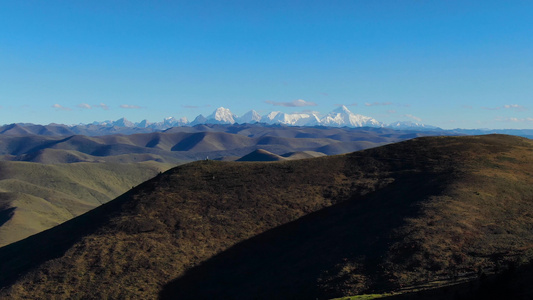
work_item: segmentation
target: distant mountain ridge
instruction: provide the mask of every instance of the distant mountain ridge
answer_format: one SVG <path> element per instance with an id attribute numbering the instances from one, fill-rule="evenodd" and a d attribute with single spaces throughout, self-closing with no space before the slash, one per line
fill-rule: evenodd
<path id="1" fill-rule="evenodd" d="M 131 127 L 150 128 L 162 130 L 178 126 L 192 126 L 202 124 L 264 123 L 269 125 L 278 124 L 293 126 L 313 126 L 322 125 L 332 127 L 366 127 L 389 127 L 389 126 L 370 117 L 352 113 L 346 106 L 341 106 L 321 118 L 317 113 L 312 112 L 294 113 L 286 113 L 279 111 L 274 111 L 262 116 L 254 110 L 249 111 L 240 117 L 232 113 L 230 109 L 223 107 L 218 108 L 206 117 L 200 113 L 191 123 L 185 118 L 177 119 L 173 117 L 166 118 L 164 121 L 152 123 L 146 120 L 136 123 L 130 122 L 124 118 L 114 121 L 93 122 L 92 125 L 99 125 L 123 127 Z M 418 127 L 417 123 L 411 127 Z"/>
<path id="2" fill-rule="evenodd" d="M 17 123 L 0 126 L 0 135 L 10 135 L 14 136 L 29 135 L 63 136 L 76 135 L 97 136 L 119 134 L 131 134 L 157 132 L 165 131 L 175 127 L 192 127 L 210 125 L 259 124 L 266 127 L 273 126 L 318 127 L 349 128 L 361 128 L 365 127 L 378 128 L 388 128 L 396 130 L 404 130 L 425 132 L 426 131 L 442 132 L 446 135 L 452 135 L 465 134 L 469 135 L 492 134 L 505 134 L 533 138 L 533 129 L 454 129 L 448 130 L 419 122 L 403 121 L 398 121 L 386 124 L 371 117 L 353 113 L 345 106 L 340 106 L 323 117 L 314 112 L 286 113 L 279 111 L 274 111 L 262 116 L 253 109 L 239 117 L 231 112 L 228 108 L 220 107 L 206 117 L 201 114 L 191 121 L 184 117 L 180 118 L 168 117 L 160 122 L 151 122 L 146 119 L 135 123 L 124 118 L 114 121 L 96 121 L 89 124 L 67 125 L 53 123 L 46 125 L 41 125 L 29 123 Z"/>
<path id="3" fill-rule="evenodd" d="M 290 113 L 286 113 L 279 111 L 274 111 L 262 116 L 256 110 L 251 110 L 241 116 L 232 113 L 230 109 L 223 107 L 219 107 L 206 117 L 200 113 L 191 123 L 185 117 L 178 119 L 171 117 L 166 118 L 161 122 L 152 122 L 145 120 L 135 123 L 124 118 L 114 121 L 109 120 L 100 122 L 96 121 L 89 125 L 100 125 L 110 127 L 149 128 L 157 130 L 164 130 L 172 127 L 183 126 L 193 126 L 201 124 L 224 124 L 263 123 L 269 125 L 273 125 L 278 124 L 290 126 L 317 126 L 319 125 L 331 127 L 387 127 L 392 128 L 397 127 L 400 123 L 402 128 L 423 128 L 429 126 L 423 124 L 408 122 L 395 122 L 390 124 L 386 124 L 371 117 L 352 113 L 346 106 L 342 105 L 326 115 L 321 117 L 318 113 L 312 112 Z M 438 127 L 432 126 L 428 127 L 433 129 Z M 72 126 L 82 126 L 82 124 Z"/>

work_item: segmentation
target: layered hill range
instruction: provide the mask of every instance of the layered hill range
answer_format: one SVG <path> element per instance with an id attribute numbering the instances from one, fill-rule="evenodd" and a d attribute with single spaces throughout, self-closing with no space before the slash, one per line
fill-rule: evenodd
<path id="1" fill-rule="evenodd" d="M 30 128 L 14 127 L 0 134 L 0 160 L 9 161 L 23 161 L 47 163 L 98 162 L 127 162 L 153 161 L 176 164 L 182 162 L 208 158 L 213 159 L 235 160 L 256 150 L 261 149 L 280 155 L 296 152 L 311 151 L 329 155 L 346 153 L 399 141 L 419 136 L 449 134 L 444 132 L 397 130 L 365 127 L 361 128 L 303 127 L 292 127 L 275 125 L 265 126 L 261 124 L 221 125 L 212 124 L 189 127 L 174 127 L 162 132 L 157 132 L 126 135 L 87 136 L 81 135 L 61 135 L 65 133 L 58 128 L 37 126 L 41 131 L 27 131 L 21 130 Z"/>
<path id="2" fill-rule="evenodd" d="M 210 115 L 206 117 L 200 115 L 190 122 L 185 118 L 177 119 L 173 117 L 166 118 L 161 122 L 150 122 L 146 120 L 135 123 L 123 118 L 113 121 L 94 122 L 90 124 L 67 125 L 59 124 L 39 125 L 28 123 L 18 123 L 0 126 L 0 135 L 18 136 L 23 135 L 66 136 L 78 135 L 95 136 L 123 134 L 128 135 L 140 133 L 161 132 L 174 127 L 195 127 L 203 124 L 211 127 L 215 125 L 257 124 L 264 127 L 279 126 L 311 127 L 360 128 L 364 127 L 383 128 L 398 130 L 423 132 L 427 131 L 438 132 L 438 135 L 477 135 L 494 133 L 515 135 L 529 138 L 533 138 L 533 129 L 462 129 L 444 130 L 437 127 L 418 122 L 404 121 L 399 121 L 387 124 L 378 121 L 370 117 L 352 113 L 343 105 L 328 114 L 321 117 L 315 113 L 285 113 L 277 111 L 261 116 L 256 111 L 252 110 L 240 117 L 236 116 L 229 109 L 222 107 L 218 108 Z"/>
<path id="3" fill-rule="evenodd" d="M 432 287 L 463 281 L 475 282 L 476 278 L 527 265 L 533 256 L 533 175 L 533 141 L 524 138 L 496 135 L 467 137 L 425 137 L 342 155 L 276 162 L 241 162 L 199 161 L 179 166 L 159 175 L 100 207 L 51 229 L 0 249 L 0 298 L 41 298 L 236 299 L 324 299 L 364 293 L 400 292 L 421 286 Z M 528 295 L 530 284 L 509 294 Z"/>
<path id="4" fill-rule="evenodd" d="M 260 124 L 226 125 L 211 124 L 188 127 L 177 127 L 161 132 L 127 135 L 88 136 L 78 135 L 63 136 L 62 127 L 47 126 L 12 127 L 0 134 L 0 231 L 0 246 L 16 241 L 66 221 L 110 200 L 158 173 L 185 162 L 207 159 L 253 161 L 275 161 L 301 159 L 348 152 L 373 147 L 422 135 L 432 134 L 432 132 L 398 131 L 382 128 L 348 128 L 265 126 Z"/>

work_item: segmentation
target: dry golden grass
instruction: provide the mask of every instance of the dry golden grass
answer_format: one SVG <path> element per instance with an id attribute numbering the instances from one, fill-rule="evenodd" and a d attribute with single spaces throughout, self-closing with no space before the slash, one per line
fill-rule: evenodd
<path id="1" fill-rule="evenodd" d="M 362 293 L 385 292 L 432 282 L 448 283 L 466 276 L 502 270 L 511 264 L 528 262 L 533 238 L 531 228 L 533 212 L 532 169 L 533 143 L 526 139 L 496 135 L 480 137 L 423 138 L 340 156 L 274 163 L 237 163 L 202 161 L 177 167 L 139 186 L 128 193 L 86 214 L 41 234 L 0 249 L 0 282 L 4 288 L 0 296 L 16 298 L 181 298 L 329 298 Z"/>
<path id="2" fill-rule="evenodd" d="M 139 163 L 85 163 L 57 164 L 53 165 L 24 162 L 0 162 L 0 246 L 6 245 L 55 226 L 111 200 L 140 183 L 155 176 L 160 172 L 169 169 L 171 165 L 151 161 Z"/>

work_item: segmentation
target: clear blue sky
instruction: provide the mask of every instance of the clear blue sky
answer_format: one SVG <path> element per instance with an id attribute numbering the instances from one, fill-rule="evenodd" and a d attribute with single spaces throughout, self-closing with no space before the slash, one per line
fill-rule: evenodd
<path id="1" fill-rule="evenodd" d="M 78 124 L 124 117 L 132 121 L 159 121 L 168 116 L 193 118 L 199 114 L 209 115 L 216 107 L 223 106 L 240 116 L 252 108 L 263 114 L 275 110 L 290 112 L 310 110 L 325 114 L 344 103 L 352 112 L 374 117 L 380 121 L 417 120 L 444 128 L 533 128 L 533 1 L 228 1 L 21 1 L 0 0 L 0 125 L 17 122 Z M 290 106 L 301 98 L 310 106 Z"/>

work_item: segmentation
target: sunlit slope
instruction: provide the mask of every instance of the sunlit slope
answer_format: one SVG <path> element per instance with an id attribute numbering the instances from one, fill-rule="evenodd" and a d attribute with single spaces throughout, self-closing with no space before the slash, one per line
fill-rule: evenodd
<path id="1" fill-rule="evenodd" d="M 5 245 L 54 226 L 81 214 L 112 199 L 142 182 L 171 167 L 171 165 L 159 163 L 152 161 L 134 164 L 106 163 L 81 163 L 48 165 L 24 162 L 0 162 L 0 246 Z"/>
<path id="2" fill-rule="evenodd" d="M 0 282 L 4 289 L 0 295 L 6 297 L 157 298 L 201 299 L 206 298 L 324 299 L 355 294 L 398 290 L 426 283 L 436 285 L 484 273 L 498 272 L 510 264 L 527 262 L 531 256 L 533 212 L 533 144 L 531 140 L 507 136 L 493 135 L 477 137 L 444 137 L 422 138 L 344 155 L 270 163 L 200 161 L 175 168 L 140 185 L 117 199 L 52 229 L 19 242 L 0 248 Z"/>
<path id="3" fill-rule="evenodd" d="M 326 155 L 323 153 L 311 151 L 293 152 L 287 153 L 282 155 L 278 155 L 268 151 L 262 149 L 258 149 L 236 160 L 237 161 L 280 161 L 300 159 L 305 159 L 319 157 Z"/>

